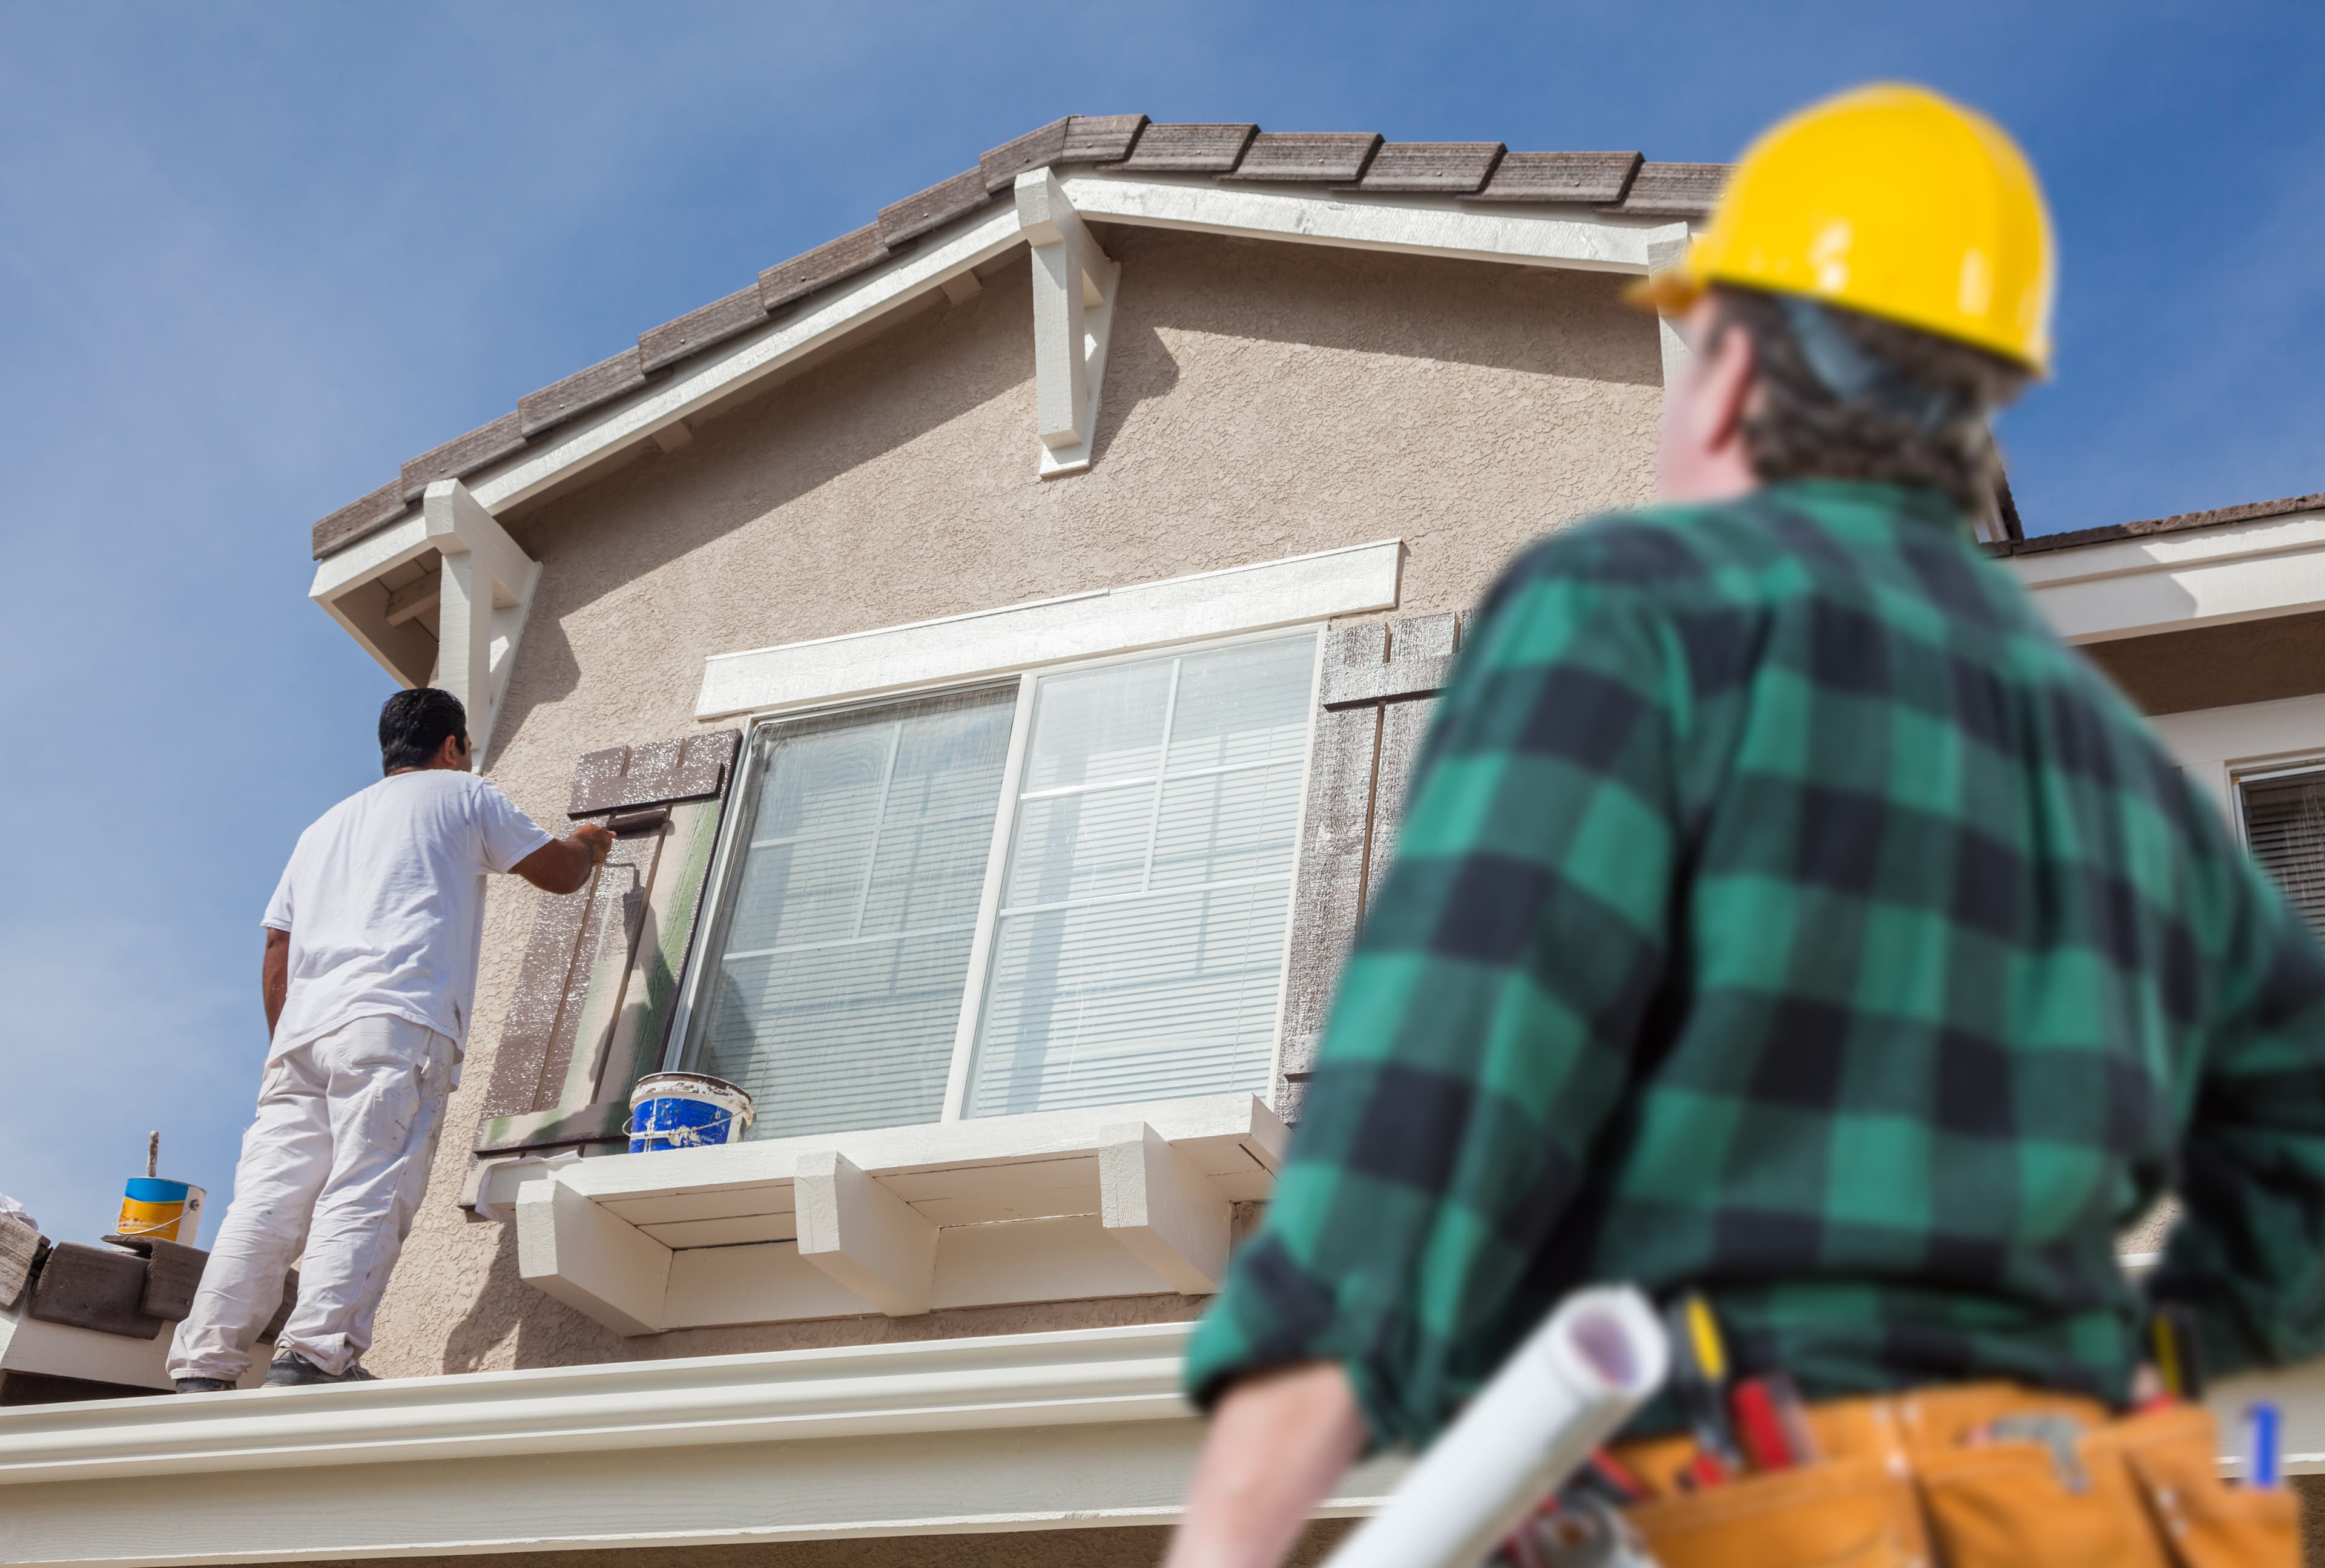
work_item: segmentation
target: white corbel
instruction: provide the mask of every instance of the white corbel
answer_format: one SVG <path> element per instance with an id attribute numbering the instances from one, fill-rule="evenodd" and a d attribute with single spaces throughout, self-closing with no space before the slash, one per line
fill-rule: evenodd
<path id="1" fill-rule="evenodd" d="M 1105 255 L 1081 222 L 1051 170 L 1043 167 L 1019 174 L 1014 190 L 1018 223 L 1033 251 L 1032 283 L 1036 357 L 1037 426 L 1042 447 L 1038 473 L 1044 478 L 1086 469 L 1089 466 L 1120 266 Z"/>
<path id="2" fill-rule="evenodd" d="M 793 1185 L 799 1256 L 879 1311 L 890 1316 L 914 1316 L 931 1311 L 938 1238 L 936 1226 L 834 1148 L 802 1151 L 796 1159 Z"/>
<path id="3" fill-rule="evenodd" d="M 437 684 L 460 699 L 468 712 L 471 744 L 480 761 L 486 752 L 541 568 L 513 540 L 459 480 L 440 480 L 427 487 L 422 506 L 426 539 L 441 557 Z"/>
<path id="4" fill-rule="evenodd" d="M 1645 246 L 1650 276 L 1681 264 L 1692 241 L 1687 225 L 1678 224 L 1666 230 L 1652 231 Z M 1685 340 L 1670 320 L 1658 313 L 1655 319 L 1658 331 L 1663 387 L 1672 386 L 1687 366 L 1689 352 Z"/>
<path id="5" fill-rule="evenodd" d="M 1102 1228 L 1174 1289 L 1191 1295 L 1218 1292 L 1224 1279 L 1229 1247 L 1231 1207 L 1201 1171 L 1148 1123 L 1109 1124 L 1098 1132 L 1098 1161 Z"/>

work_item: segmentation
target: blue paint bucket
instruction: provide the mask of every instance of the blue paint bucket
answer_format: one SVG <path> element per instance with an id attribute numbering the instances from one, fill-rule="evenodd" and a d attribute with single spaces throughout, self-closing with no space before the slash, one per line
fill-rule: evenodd
<path id="1" fill-rule="evenodd" d="M 740 1141 L 756 1118 L 752 1097 L 738 1085 L 712 1076 L 688 1072 L 662 1072 L 641 1078 L 632 1094 L 629 1152 L 635 1153 L 678 1148 L 721 1146 Z"/>

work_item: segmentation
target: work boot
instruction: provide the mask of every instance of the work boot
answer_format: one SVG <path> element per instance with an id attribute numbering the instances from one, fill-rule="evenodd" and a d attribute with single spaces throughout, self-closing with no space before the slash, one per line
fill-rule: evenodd
<path id="1" fill-rule="evenodd" d="M 348 1383 L 376 1380 L 375 1376 L 354 1362 L 338 1374 L 329 1373 L 296 1351 L 285 1351 L 276 1357 L 270 1366 L 264 1384 L 267 1388 Z"/>
<path id="2" fill-rule="evenodd" d="M 230 1390 L 236 1386 L 235 1380 L 205 1377 L 184 1377 L 174 1379 L 175 1393 L 182 1395 L 187 1394 Z"/>

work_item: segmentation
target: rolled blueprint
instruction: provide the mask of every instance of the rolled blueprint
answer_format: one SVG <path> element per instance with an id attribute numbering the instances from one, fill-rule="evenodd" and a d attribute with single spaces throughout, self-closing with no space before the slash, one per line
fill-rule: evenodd
<path id="1" fill-rule="evenodd" d="M 1662 1385 L 1667 1371 L 1668 1342 L 1650 1303 L 1634 1287 L 1623 1286 L 1579 1290 L 1561 1303 L 1423 1454 L 1384 1507 L 1329 1558 L 1325 1568 L 1475 1568 L 1516 1524 L 1570 1476 Z"/>

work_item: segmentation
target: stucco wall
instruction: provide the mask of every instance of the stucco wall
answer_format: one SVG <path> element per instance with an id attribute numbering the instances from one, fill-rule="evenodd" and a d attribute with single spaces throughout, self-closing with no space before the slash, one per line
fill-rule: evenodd
<path id="1" fill-rule="evenodd" d="M 705 656 L 1398 536 L 1410 547 L 1400 616 L 1470 606 L 1517 545 L 1583 513 L 1646 496 L 1661 378 L 1653 323 L 1620 307 L 1613 277 L 1115 227 L 1102 240 L 1124 268 L 1093 469 L 1053 481 L 1036 479 L 1029 279 L 1021 252 L 968 302 L 923 314 L 713 420 L 677 454 L 654 453 L 512 522 L 512 532 L 545 566 L 487 767 L 495 778 L 543 822 L 560 821 L 574 758 L 593 748 L 686 734 Z M 454 1204 L 535 903 L 529 890 L 495 879 L 467 1081 L 452 1103 L 430 1192 L 383 1310 L 369 1366 L 390 1376 L 1150 1321 L 1192 1315 L 1200 1301 L 1159 1297 L 617 1338 L 516 1279 L 513 1228 L 468 1219 Z"/>

